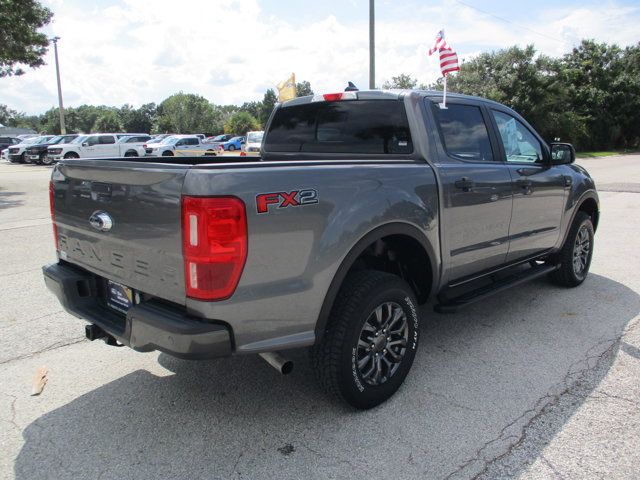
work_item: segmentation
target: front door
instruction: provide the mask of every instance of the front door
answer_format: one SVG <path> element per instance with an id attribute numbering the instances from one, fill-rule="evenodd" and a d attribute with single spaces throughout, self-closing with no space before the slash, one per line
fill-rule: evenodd
<path id="1" fill-rule="evenodd" d="M 563 173 L 564 166 L 551 164 L 548 153 L 541 141 L 528 126 L 507 112 L 492 109 L 491 113 L 499 132 L 503 149 L 502 156 L 509 168 L 513 184 L 513 211 L 509 235 L 510 242 L 507 261 L 513 261 L 524 258 L 554 247 L 558 241 L 565 200 L 566 179 Z"/>
<path id="2" fill-rule="evenodd" d="M 448 103 L 446 109 L 442 109 L 436 104 L 427 100 L 434 113 L 444 151 L 436 163 L 440 173 L 443 192 L 442 226 L 443 236 L 443 255 L 448 266 L 449 275 L 446 281 L 451 282 L 505 263 L 508 247 L 508 235 L 512 209 L 512 194 L 511 177 L 507 165 L 498 158 L 498 139 L 491 135 L 487 125 L 488 118 L 479 103 L 454 100 Z"/>

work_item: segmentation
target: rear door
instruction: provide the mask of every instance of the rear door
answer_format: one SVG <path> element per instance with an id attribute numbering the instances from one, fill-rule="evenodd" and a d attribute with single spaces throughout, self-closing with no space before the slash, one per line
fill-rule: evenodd
<path id="1" fill-rule="evenodd" d="M 117 138 L 113 135 L 99 135 L 99 143 L 95 146 L 96 152 L 96 157 L 115 157 L 119 156 L 119 148 L 116 142 Z"/>
<path id="2" fill-rule="evenodd" d="M 564 167 L 551 164 L 548 151 L 541 140 L 532 129 L 506 110 L 491 108 L 491 115 L 499 133 L 501 150 L 500 154 L 508 166 L 513 184 L 513 213 L 509 231 L 510 244 L 507 261 L 514 261 L 554 247 L 558 241 L 565 200 L 565 178 L 562 171 Z"/>
<path id="3" fill-rule="evenodd" d="M 443 152 L 436 163 L 440 172 L 444 198 L 442 228 L 443 256 L 448 265 L 449 274 L 447 280 L 451 282 L 491 268 L 504 263 L 508 250 L 508 235 L 512 209 L 512 193 L 511 178 L 508 167 L 500 160 L 497 141 L 488 121 L 487 113 L 479 102 L 455 100 L 447 103 L 447 109 L 442 109 L 435 103 L 427 99 L 427 105 L 433 113 L 440 135 Z"/>

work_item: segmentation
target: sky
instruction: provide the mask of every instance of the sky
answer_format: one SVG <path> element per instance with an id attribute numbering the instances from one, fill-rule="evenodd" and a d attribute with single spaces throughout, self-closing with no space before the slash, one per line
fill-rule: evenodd
<path id="1" fill-rule="evenodd" d="M 235 104 L 262 99 L 264 92 L 295 72 L 297 81 L 308 80 L 315 92 L 342 91 L 349 80 L 361 88 L 368 87 L 368 0 L 325 0 L 316 2 L 287 0 L 153 0 L 43 0 L 54 13 L 53 22 L 45 28 L 46 34 L 60 36 L 59 49 L 64 106 L 77 106 L 84 103 L 111 105 L 157 103 L 179 91 L 198 94 L 217 104 Z M 540 53 L 556 57 L 567 53 L 585 37 L 625 46 L 640 42 L 640 1 L 582 1 L 540 0 L 533 2 L 513 0 L 433 0 L 376 0 L 376 84 L 380 85 L 395 75 L 406 72 L 422 83 L 432 83 L 440 76 L 437 57 L 427 55 L 438 30 L 444 27 L 447 41 L 464 60 L 480 53 L 520 45 L 534 44 Z M 18 77 L 0 79 L 0 103 L 27 114 L 39 114 L 58 104 L 53 53 L 52 49 L 46 56 L 47 65 Z"/>

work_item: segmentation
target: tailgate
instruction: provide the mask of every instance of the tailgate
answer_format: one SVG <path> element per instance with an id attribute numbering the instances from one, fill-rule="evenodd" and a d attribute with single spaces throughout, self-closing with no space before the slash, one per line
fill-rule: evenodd
<path id="1" fill-rule="evenodd" d="M 99 275 L 146 293 L 179 303 L 185 304 L 185 295 L 181 232 L 181 195 L 183 180 L 190 167 L 181 165 L 164 165 L 136 162 L 93 160 L 78 160 L 57 165 L 52 175 L 56 223 L 58 228 L 60 257 Z M 110 229 L 105 223 L 100 230 L 101 222 L 96 220 L 97 214 L 113 223 Z"/>

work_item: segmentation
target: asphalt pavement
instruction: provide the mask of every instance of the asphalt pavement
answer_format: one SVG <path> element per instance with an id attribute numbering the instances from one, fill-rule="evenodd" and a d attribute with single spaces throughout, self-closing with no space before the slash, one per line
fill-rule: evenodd
<path id="1" fill-rule="evenodd" d="M 293 352 L 295 372 L 283 378 L 257 356 L 198 362 L 181 361 L 159 353 L 143 354 L 84 340 L 84 322 L 65 313 L 43 284 L 40 266 L 55 259 L 48 205 L 49 167 L 0 163 L 0 279 L 3 289 L 0 307 L 0 478 L 28 480 L 44 478 L 59 479 L 199 478 L 216 479 L 308 479 L 581 478 L 640 478 L 640 254 L 640 155 L 578 160 L 592 173 L 601 192 L 601 218 L 590 276 L 578 289 L 562 289 L 542 280 L 517 287 L 453 315 L 436 315 L 428 305 L 421 312 L 421 344 L 412 370 L 402 388 L 390 401 L 370 411 L 357 412 L 331 401 L 316 387 L 304 351 Z M 40 366 L 48 369 L 48 382 L 40 396 L 30 396 L 33 375 Z"/>

